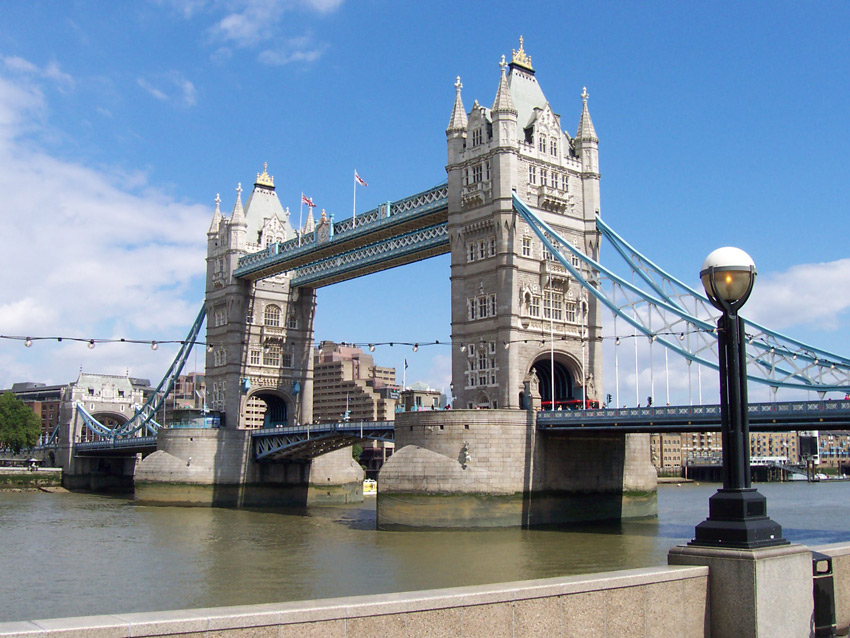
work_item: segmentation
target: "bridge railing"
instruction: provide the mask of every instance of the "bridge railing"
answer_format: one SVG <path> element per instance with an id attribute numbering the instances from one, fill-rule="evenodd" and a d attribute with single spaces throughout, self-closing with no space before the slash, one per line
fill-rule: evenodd
<path id="1" fill-rule="evenodd" d="M 118 438 L 106 440 L 98 441 L 76 442 L 75 449 L 79 451 L 110 449 L 132 448 L 141 447 L 155 447 L 157 443 L 157 436 L 149 436 Z"/>
<path id="2" fill-rule="evenodd" d="M 356 234 L 366 234 L 386 225 L 392 225 L 409 218 L 418 216 L 446 206 L 448 198 L 448 184 L 441 185 L 395 202 L 388 202 L 355 218 L 334 222 L 330 243 L 342 237 L 350 237 Z M 308 253 L 315 249 L 319 242 L 315 232 L 281 243 L 271 244 L 263 250 L 243 256 L 239 260 L 236 276 L 244 276 L 284 256 L 292 258 Z"/>
<path id="3" fill-rule="evenodd" d="M 721 416 L 720 405 L 694 405 L 690 406 L 672 406 L 570 410 L 541 411 L 537 413 L 537 425 L 542 428 L 575 425 L 594 426 L 615 426 L 636 424 L 667 425 L 719 424 Z M 761 430 L 769 429 L 770 424 L 804 426 L 808 429 L 821 429 L 838 424 L 850 425 L 850 400 L 830 401 L 802 401 L 759 403 L 750 403 L 748 407 L 748 417 L 751 425 L 758 426 Z"/>
<path id="4" fill-rule="evenodd" d="M 343 433 L 353 433 L 370 430 L 394 430 L 394 421 L 349 421 L 347 422 L 337 422 L 278 427 L 257 429 L 252 432 L 252 437 L 270 437 L 282 435 L 332 433 L 336 432 Z"/>

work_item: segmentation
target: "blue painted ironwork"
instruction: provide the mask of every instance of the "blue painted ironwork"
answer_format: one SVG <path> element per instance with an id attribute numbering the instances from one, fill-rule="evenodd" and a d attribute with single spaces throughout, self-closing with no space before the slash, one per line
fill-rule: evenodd
<path id="1" fill-rule="evenodd" d="M 155 421 L 155 416 L 172 390 L 175 382 L 181 372 L 196 341 L 206 315 L 206 307 L 204 304 L 198 314 L 185 340 L 181 342 L 181 346 L 165 375 L 143 405 L 136 408 L 134 416 L 124 423 L 114 428 L 101 424 L 97 419 L 87 412 L 81 403 L 77 403 L 75 407 L 77 414 L 81 417 L 86 428 L 95 435 L 111 439 L 132 438 L 140 438 L 136 434 L 143 429 L 150 436 L 155 436 L 161 425 Z"/>
<path id="2" fill-rule="evenodd" d="M 395 202 L 390 202 L 356 217 L 331 224 L 333 228 L 332 239 L 322 242 L 315 232 L 283 243 L 272 244 L 261 251 L 241 257 L 233 276 L 238 278 L 259 279 L 299 268 L 329 257 L 379 241 L 405 234 L 413 230 L 443 222 L 447 214 L 448 190 L 447 183 Z"/>
<path id="3" fill-rule="evenodd" d="M 547 431 L 626 432 L 690 432 L 719 431 L 721 419 L 720 405 L 693 405 L 638 408 L 549 411 L 537 412 L 536 422 L 538 429 Z M 790 431 L 850 428 L 850 400 L 832 401 L 800 401 L 765 403 L 749 403 L 748 415 L 751 431 Z"/>
<path id="4" fill-rule="evenodd" d="M 260 462 L 266 462 L 289 459 L 309 459 L 339 449 L 350 446 L 356 442 L 368 440 L 394 441 L 394 421 L 362 421 L 356 422 L 326 423 L 263 429 L 252 432 L 252 441 L 254 460 Z"/>
<path id="5" fill-rule="evenodd" d="M 646 291 L 586 255 L 541 219 L 514 192 L 513 199 L 514 208 L 529 225 L 555 259 L 591 294 L 620 319 L 648 338 L 657 342 L 691 362 L 718 370 L 715 320 L 718 312 L 711 307 L 706 297 L 665 272 L 622 239 L 606 224 L 597 217 L 597 228 L 602 236 L 611 243 L 635 276 L 639 277 L 651 290 Z M 747 322 L 747 380 L 771 386 L 821 392 L 850 390 L 850 359 L 802 343 L 753 323 Z M 579 266 L 572 266 L 571 257 L 579 261 Z"/>
<path id="6" fill-rule="evenodd" d="M 294 287 L 303 286 L 319 287 L 359 276 L 376 270 L 409 263 L 448 252 L 450 248 L 447 223 L 417 230 L 360 248 L 329 257 L 296 269 L 290 284 Z"/>
<path id="7" fill-rule="evenodd" d="M 79 442 L 75 444 L 75 452 L 82 454 L 92 452 L 101 452 L 113 450 L 128 453 L 132 453 L 150 451 L 155 451 L 157 444 L 157 435 L 135 437 L 113 438 L 106 440 L 97 441 Z"/>

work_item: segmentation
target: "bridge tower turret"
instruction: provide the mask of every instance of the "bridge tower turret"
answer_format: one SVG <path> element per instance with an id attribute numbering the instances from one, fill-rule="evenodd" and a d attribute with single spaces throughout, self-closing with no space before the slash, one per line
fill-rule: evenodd
<path id="1" fill-rule="evenodd" d="M 492 109 L 475 102 L 467 118 L 462 112 L 459 80 L 450 124 L 447 130 L 449 201 L 448 226 L 451 244 L 453 382 L 456 408 L 518 408 L 526 406 L 525 383 L 532 370 L 536 374 L 543 402 L 601 398 L 601 327 L 598 304 L 547 251 L 524 221 L 513 210 L 511 194 L 515 191 L 544 220 L 586 254 L 598 258 L 599 242 L 594 220 L 599 211 L 598 140 L 588 113 L 586 90 L 576 138 L 561 129 L 560 115 L 553 111 L 537 81 L 535 71 L 520 39 L 520 50 L 514 50 L 509 64 L 502 57 L 499 83 Z"/>
<path id="2" fill-rule="evenodd" d="M 249 428 L 310 422 L 312 418 L 312 329 L 316 295 L 312 288 L 291 288 L 286 273 L 255 282 L 232 277 L 241 256 L 263 249 L 275 251 L 277 243 L 295 238 L 295 231 L 289 223 L 289 211 L 281 206 L 276 194 L 273 179 L 264 167 L 244 208 L 241 199 L 241 184 L 237 189 L 236 202 L 229 220 L 221 215 L 218 196 L 208 235 L 206 302 L 208 347 L 206 367 L 207 405 L 212 410 L 224 413 L 225 427 Z"/>

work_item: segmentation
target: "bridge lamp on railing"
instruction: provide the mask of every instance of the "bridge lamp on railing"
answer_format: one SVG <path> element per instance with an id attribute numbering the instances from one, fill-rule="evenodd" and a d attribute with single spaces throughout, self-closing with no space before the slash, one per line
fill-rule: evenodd
<path id="1" fill-rule="evenodd" d="M 789 543 L 782 536 L 781 527 L 767 516 L 766 498 L 751 486 L 750 471 L 747 381 L 744 323 L 738 312 L 750 296 L 757 275 L 755 264 L 748 254 L 738 248 L 724 247 L 709 254 L 702 266 L 700 277 L 710 302 L 723 313 L 717 322 L 719 368 L 720 377 L 723 486 L 709 500 L 709 517 L 697 526 L 693 545 L 750 549 Z"/>

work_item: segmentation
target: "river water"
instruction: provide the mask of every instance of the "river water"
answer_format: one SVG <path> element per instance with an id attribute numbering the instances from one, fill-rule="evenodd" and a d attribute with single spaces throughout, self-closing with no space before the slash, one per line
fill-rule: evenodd
<path id="1" fill-rule="evenodd" d="M 508 530 L 403 532 L 376 531 L 374 498 L 359 506 L 315 508 L 299 512 L 139 506 L 127 499 L 101 495 L 0 492 L 0 621 L 247 604 L 413 590 L 549 577 L 665 564 L 668 548 L 691 540 L 694 526 L 708 515 L 708 498 L 718 485 L 660 485 L 658 518 L 619 525 L 549 530 Z M 850 541 L 850 480 L 815 483 L 760 484 L 758 488 L 768 499 L 768 511 L 789 540 L 809 545 Z"/>

